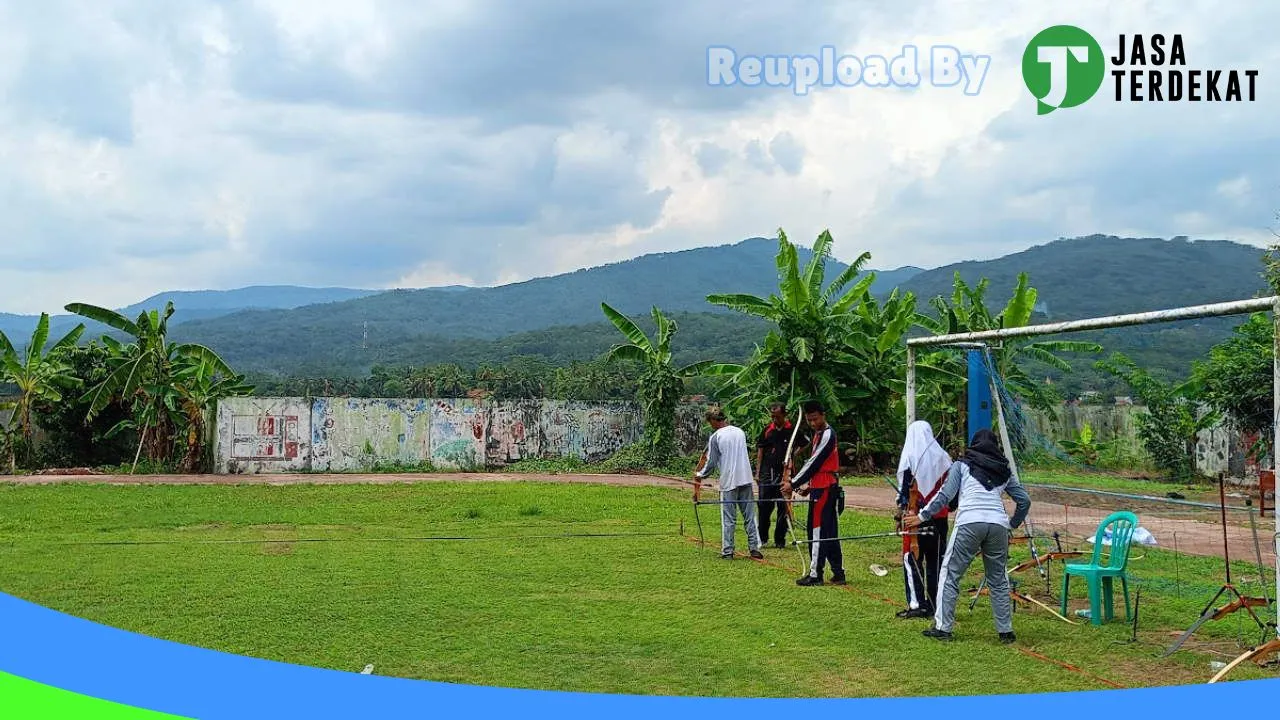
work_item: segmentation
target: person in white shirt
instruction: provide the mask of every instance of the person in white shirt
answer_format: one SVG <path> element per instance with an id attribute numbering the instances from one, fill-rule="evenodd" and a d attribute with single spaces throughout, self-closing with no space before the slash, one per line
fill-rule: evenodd
<path id="1" fill-rule="evenodd" d="M 749 457 L 746 435 L 741 429 L 729 424 L 722 410 L 713 407 L 705 416 L 713 431 L 707 445 L 705 465 L 694 474 L 694 500 L 698 498 L 702 480 L 718 467 L 722 525 L 722 559 L 733 559 L 737 516 L 739 511 L 743 517 L 751 558 L 763 559 L 756 517 L 756 504 L 754 494 L 754 477 Z"/>
<path id="2" fill-rule="evenodd" d="M 958 500 L 954 529 L 942 562 L 941 593 L 934 617 L 934 626 L 924 631 L 925 636 L 943 640 L 951 640 L 961 579 L 974 559 L 981 553 L 999 640 L 1007 644 L 1016 640 L 1012 624 L 1012 604 L 1007 568 L 1009 536 L 1026 519 L 1032 500 L 1019 482 L 1004 454 L 994 433 L 986 428 L 975 433 L 963 457 L 953 463 L 940 491 L 917 515 L 904 518 L 904 526 L 910 531 L 926 523 L 954 500 Z M 1002 494 L 1007 494 L 1015 501 L 1016 507 L 1012 517 L 1007 514 Z"/>

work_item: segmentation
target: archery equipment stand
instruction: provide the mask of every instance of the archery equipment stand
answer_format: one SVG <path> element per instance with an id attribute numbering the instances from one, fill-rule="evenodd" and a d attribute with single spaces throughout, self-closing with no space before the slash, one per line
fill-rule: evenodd
<path id="1" fill-rule="evenodd" d="M 1223 539 L 1225 582 L 1204 608 L 1198 619 L 1166 650 L 1163 657 L 1167 657 L 1173 653 L 1201 626 L 1209 620 L 1218 619 L 1238 610 L 1243 609 L 1248 613 L 1265 635 L 1269 629 L 1268 625 L 1261 620 L 1253 610 L 1254 606 L 1264 606 L 1270 604 L 1266 599 L 1245 596 L 1233 585 L 1231 573 L 1226 512 L 1224 475 L 1220 472 L 1218 478 Z M 1233 601 L 1215 610 L 1215 605 L 1222 596 L 1228 593 L 1235 596 Z"/>

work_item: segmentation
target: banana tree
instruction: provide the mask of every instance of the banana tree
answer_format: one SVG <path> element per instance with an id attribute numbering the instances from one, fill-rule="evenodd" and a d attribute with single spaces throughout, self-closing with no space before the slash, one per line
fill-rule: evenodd
<path id="1" fill-rule="evenodd" d="M 730 403 L 761 406 L 751 408 L 751 416 L 762 415 L 764 407 L 783 393 L 787 398 L 818 399 L 837 417 L 852 407 L 857 400 L 872 393 L 873 389 L 843 382 L 842 371 L 856 361 L 852 346 L 873 342 L 861 327 L 856 329 L 854 311 L 869 292 L 874 273 L 857 280 L 871 254 L 864 252 L 824 289 L 826 266 L 831 257 L 832 235 L 826 230 L 816 240 L 811 260 L 801 269 L 798 251 L 779 228 L 776 262 L 779 278 L 778 292 L 766 298 L 748 294 L 715 294 L 707 297 L 709 303 L 767 320 L 775 325 L 746 365 L 720 364 L 709 367 L 709 373 L 729 378 L 729 385 L 740 390 Z"/>
<path id="2" fill-rule="evenodd" d="M 676 452 L 676 413 L 686 380 L 698 375 L 711 365 L 711 361 L 701 361 L 677 368 L 673 363 L 671 341 L 678 329 L 677 322 L 665 316 L 656 306 L 651 311 L 656 330 L 652 340 L 631 320 L 607 304 L 601 303 L 602 311 L 628 342 L 616 345 L 606 355 L 606 362 L 633 361 L 643 368 L 637 383 L 637 394 L 644 416 L 644 448 L 651 463 L 660 464 L 671 460 Z"/>
<path id="3" fill-rule="evenodd" d="M 813 248 L 813 258 L 801 269 L 798 250 L 779 229 L 779 249 L 775 260 L 779 278 L 778 291 L 766 298 L 743 294 L 723 294 L 708 296 L 708 302 L 767 320 L 775 325 L 746 365 L 721 364 L 710 367 L 706 373 L 728 379 L 722 391 L 730 394 L 725 406 L 747 418 L 750 431 L 758 431 L 770 402 L 819 399 L 838 423 L 852 432 L 843 433 L 855 460 L 866 464 L 901 441 L 905 360 L 904 336 L 916 319 L 914 295 L 895 291 L 881 303 L 870 292 L 875 273 L 861 274 L 871 255 L 865 252 L 824 288 L 825 278 L 834 240 L 828 231 L 818 236 Z M 933 369 L 921 364 L 919 372 L 928 373 Z"/>
<path id="4" fill-rule="evenodd" d="M 65 352 L 76 345 L 85 330 L 84 324 L 78 325 L 45 351 L 49 340 L 50 320 L 48 313 L 42 313 L 28 345 L 23 352 L 19 353 L 4 333 L 0 332 L 0 379 L 10 382 L 18 388 L 18 396 L 14 406 L 14 421 L 19 429 L 25 452 L 29 455 L 33 450 L 34 427 L 32 417 L 32 405 L 38 401 L 58 402 L 62 400 L 62 390 L 77 388 L 79 381 L 70 365 L 63 360 Z"/>
<path id="5" fill-rule="evenodd" d="M 179 357 L 173 377 L 172 391 L 176 402 L 172 403 L 177 409 L 185 429 L 185 446 L 181 469 L 185 474 L 199 471 L 204 464 L 204 451 L 208 443 L 208 418 L 215 416 L 218 402 L 226 398 L 251 395 L 253 388 L 244 383 L 244 376 L 235 374 L 213 351 L 195 351 L 193 355 Z"/>
<path id="6" fill-rule="evenodd" d="M 115 311 L 89 304 L 75 303 L 66 306 L 67 311 L 98 322 L 131 336 L 132 342 L 124 343 L 106 335 L 101 339 L 111 353 L 107 377 L 86 394 L 90 420 L 108 406 L 113 398 L 119 398 L 130 405 L 134 414 L 133 423 L 139 430 L 139 443 L 134 462 L 134 470 L 145 447 L 148 459 L 158 462 L 168 461 L 174 449 L 173 438 L 182 418 L 173 392 L 175 367 L 181 359 L 214 362 L 225 376 L 235 375 L 225 362 L 207 347 L 196 344 L 174 344 L 167 340 L 168 321 L 174 313 L 173 302 L 168 302 L 163 313 L 155 310 L 140 313 L 134 321 Z"/>
<path id="7" fill-rule="evenodd" d="M 17 468 L 16 462 L 17 450 L 21 435 L 15 411 L 16 403 L 9 401 L 2 401 L 0 405 L 0 412 L 9 412 L 9 417 L 0 422 L 0 451 L 5 459 L 7 474 L 16 474 Z"/>

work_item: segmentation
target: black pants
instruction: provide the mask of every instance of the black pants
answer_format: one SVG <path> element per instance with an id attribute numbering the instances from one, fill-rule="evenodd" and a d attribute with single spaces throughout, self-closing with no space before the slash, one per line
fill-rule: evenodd
<path id="1" fill-rule="evenodd" d="M 932 530 L 932 534 L 923 534 L 915 538 L 919 549 L 918 558 L 904 552 L 904 579 L 909 609 L 922 608 L 932 613 L 937 606 L 939 576 L 947 542 L 948 522 L 947 518 L 936 518 L 921 525 L 917 531 Z"/>
<path id="2" fill-rule="evenodd" d="M 781 502 L 783 498 L 781 490 L 781 470 L 774 470 L 766 468 L 762 473 L 758 506 L 758 523 L 761 542 L 765 542 L 769 536 L 770 523 L 775 509 L 777 513 L 777 520 L 773 536 L 774 544 L 780 546 L 785 544 L 788 527 L 788 504 Z"/>
<path id="3" fill-rule="evenodd" d="M 822 578 L 826 564 L 830 565 L 833 579 L 842 579 L 845 575 L 840 541 L 833 539 L 839 537 L 837 499 L 839 492 L 839 485 L 833 485 L 825 488 L 815 488 L 810 491 L 810 498 L 808 520 L 808 537 L 810 541 L 811 563 L 809 573 L 811 577 Z M 816 540 L 827 540 L 824 542 L 812 542 Z"/>

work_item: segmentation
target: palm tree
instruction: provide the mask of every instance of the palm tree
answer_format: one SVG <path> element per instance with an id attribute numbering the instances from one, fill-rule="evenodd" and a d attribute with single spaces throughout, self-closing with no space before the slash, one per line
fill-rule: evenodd
<path id="1" fill-rule="evenodd" d="M 134 413 L 133 424 L 141 431 L 134 467 L 145 446 L 149 460 L 162 462 L 168 459 L 174 447 L 174 433 L 184 417 L 178 410 L 172 394 L 176 367 L 182 359 L 208 363 L 215 373 L 224 377 L 235 377 L 235 373 L 215 352 L 202 345 L 170 343 L 167 338 L 168 322 L 174 313 L 173 302 L 167 302 L 163 314 L 155 310 L 141 313 L 132 321 L 116 311 L 83 303 L 74 303 L 66 306 L 67 311 L 123 332 L 132 337 L 132 342 L 125 344 L 109 336 L 103 336 L 103 342 L 111 353 L 108 376 L 85 396 L 90 403 L 88 418 L 93 418 L 116 397 L 130 404 Z"/>
<path id="2" fill-rule="evenodd" d="M 632 321 L 607 304 L 601 303 L 602 311 L 628 342 L 614 346 L 605 357 L 607 362 L 632 361 L 641 365 L 643 370 L 638 380 L 637 395 L 643 410 L 644 422 L 644 446 L 650 462 L 660 464 L 670 460 L 676 452 L 676 412 L 686 379 L 695 377 L 711 365 L 711 361 L 700 361 L 677 369 L 672 363 L 671 339 L 678 329 L 677 322 L 663 315 L 657 307 L 652 307 L 652 316 L 656 329 L 653 341 Z"/>
<path id="3" fill-rule="evenodd" d="M 1029 323 L 1038 297 L 1037 289 L 1029 286 L 1027 273 L 1020 273 L 1011 297 L 999 313 L 993 316 L 986 304 L 986 293 L 990 283 L 986 277 L 970 288 L 957 271 L 954 277 L 954 289 L 950 302 L 939 296 L 929 302 L 938 314 L 936 318 L 920 315 L 917 324 L 934 334 L 940 335 L 1022 327 Z M 1025 372 L 1022 365 L 1028 360 L 1037 361 L 1063 372 L 1070 372 L 1071 366 L 1056 353 L 1099 353 L 1103 349 L 1097 343 L 1059 340 L 1033 341 L 1014 339 L 1002 341 L 998 347 L 992 349 L 992 358 L 1000 380 L 1012 394 L 1026 399 L 1032 406 L 1042 410 L 1052 410 L 1054 400 L 1045 389 Z M 959 354 L 951 350 L 952 362 L 958 362 Z"/>
<path id="4" fill-rule="evenodd" d="M 937 316 L 919 315 L 915 324 L 935 335 L 973 332 L 1026 326 L 1030 322 L 1038 297 L 1037 290 L 1030 286 L 1026 272 L 1019 274 L 1015 288 L 1001 311 L 993 315 L 987 305 L 988 278 L 982 279 L 971 288 L 956 272 L 952 298 L 934 297 L 929 303 Z M 1058 353 L 1099 353 L 1103 348 L 1095 343 L 1057 340 L 1030 341 L 1023 339 L 1006 339 L 989 349 L 998 380 L 1008 394 L 1024 401 L 1032 407 L 1052 415 L 1059 400 L 1051 389 L 1033 379 L 1024 369 L 1027 361 L 1036 361 L 1068 373 L 1072 367 Z M 941 348 L 922 355 L 920 360 L 949 371 L 947 375 L 920 376 L 919 404 L 937 420 L 934 429 L 950 438 L 958 448 L 965 440 L 964 419 L 967 414 L 965 387 L 965 354 L 956 348 Z M 1026 440 L 1017 422 L 1010 424 L 1011 440 L 1020 448 Z M 1006 412 L 1017 413 L 1017 407 L 1006 407 Z"/>
<path id="5" fill-rule="evenodd" d="M 0 380 L 7 380 L 18 387 L 18 397 L 14 406 L 14 418 L 21 433 L 25 451 L 29 455 L 33 450 L 33 426 L 31 410 L 36 401 L 58 402 L 62 400 L 61 390 L 75 388 L 80 382 L 70 365 L 64 361 L 64 352 L 74 347 L 86 329 L 83 324 L 78 325 L 46 351 L 50 327 L 50 317 L 43 312 L 24 353 L 19 353 L 4 333 L 0 331 Z"/>

